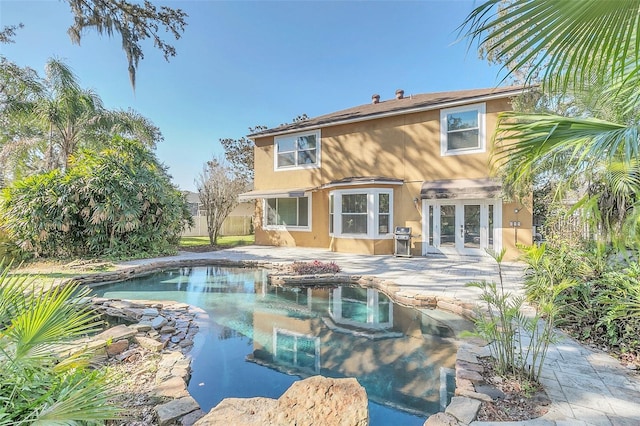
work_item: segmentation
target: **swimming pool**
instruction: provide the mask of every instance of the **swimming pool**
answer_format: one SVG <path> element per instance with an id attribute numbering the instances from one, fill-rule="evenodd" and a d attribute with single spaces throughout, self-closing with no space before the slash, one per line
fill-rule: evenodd
<path id="1" fill-rule="evenodd" d="M 369 396 L 371 425 L 401 424 L 406 425 L 421 425 L 427 416 L 444 408 L 452 396 L 454 384 L 453 371 L 456 348 L 451 329 L 436 311 L 420 310 L 396 304 L 384 294 L 374 289 L 335 284 L 308 288 L 271 286 L 267 284 L 266 271 L 259 269 L 228 268 L 211 266 L 174 269 L 155 273 L 141 278 L 97 287 L 96 294 L 103 297 L 128 299 L 171 300 L 188 303 L 206 310 L 209 315 L 209 324 L 201 328 L 194 350 L 189 391 L 204 411 L 208 411 L 226 397 L 266 397 L 277 398 L 297 379 L 319 374 L 330 377 L 356 377 Z"/>

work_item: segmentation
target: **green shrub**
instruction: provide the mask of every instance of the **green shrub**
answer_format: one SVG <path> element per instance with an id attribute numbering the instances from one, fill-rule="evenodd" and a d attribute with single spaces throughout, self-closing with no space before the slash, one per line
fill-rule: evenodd
<path id="1" fill-rule="evenodd" d="M 596 283 L 597 292 L 595 300 L 598 308 L 602 311 L 596 326 L 604 327 L 607 339 L 610 344 L 620 347 L 623 352 L 632 351 L 636 352 L 640 350 L 640 337 L 637 333 L 640 329 L 640 266 L 636 263 L 624 269 L 607 271 Z"/>
<path id="2" fill-rule="evenodd" d="M 556 289 L 564 279 L 573 283 L 559 292 L 556 302 L 557 312 L 556 323 L 580 339 L 586 339 L 604 346 L 618 347 L 620 351 L 640 352 L 640 339 L 637 334 L 640 329 L 640 266 L 636 258 L 630 253 L 620 254 L 608 247 L 592 244 L 579 248 L 562 244 L 551 246 L 530 247 L 526 250 L 523 259 L 527 265 L 525 272 L 525 288 L 527 297 L 532 303 L 536 304 L 543 300 L 551 289 Z"/>
<path id="3" fill-rule="evenodd" d="M 0 225 L 0 264 L 4 260 L 7 264 L 16 262 L 24 260 L 28 257 L 28 254 L 22 250 L 20 248 L 13 240 L 11 240 L 8 234 Z M 0 272 L 2 269 L 0 267 Z"/>
<path id="4" fill-rule="evenodd" d="M 69 168 L 64 173 L 59 170 L 31 176 L 16 182 L 6 189 L 0 207 L 5 223 L 21 248 L 38 256 L 88 256 L 133 257 L 158 255 L 175 252 L 182 230 L 191 220 L 183 194 L 171 183 L 169 176 L 152 152 L 136 141 L 114 138 L 111 145 L 98 151 L 83 150 L 71 159 Z"/>

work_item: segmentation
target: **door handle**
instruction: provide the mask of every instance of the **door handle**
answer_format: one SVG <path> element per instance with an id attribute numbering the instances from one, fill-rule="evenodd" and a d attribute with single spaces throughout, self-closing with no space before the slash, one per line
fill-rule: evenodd
<path id="1" fill-rule="evenodd" d="M 462 224 L 460 227 L 460 238 L 464 238 L 464 228 Z"/>

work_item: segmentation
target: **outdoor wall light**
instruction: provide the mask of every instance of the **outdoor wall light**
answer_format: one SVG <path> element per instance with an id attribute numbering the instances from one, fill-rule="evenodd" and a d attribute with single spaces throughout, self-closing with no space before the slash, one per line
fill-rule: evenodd
<path id="1" fill-rule="evenodd" d="M 521 225 L 520 221 L 518 219 L 518 214 L 521 209 L 522 208 L 516 208 L 515 207 L 514 212 L 516 216 L 516 221 L 510 222 L 510 224 L 514 229 L 514 243 L 517 247 L 518 241 L 518 229 Z"/>

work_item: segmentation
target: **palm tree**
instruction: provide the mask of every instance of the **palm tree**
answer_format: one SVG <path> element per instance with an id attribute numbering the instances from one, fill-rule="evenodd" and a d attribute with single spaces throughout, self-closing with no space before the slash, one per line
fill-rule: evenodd
<path id="1" fill-rule="evenodd" d="M 33 285 L 33 280 L 27 277 L 12 276 L 0 266 L 0 362 L 3 366 L 0 370 L 0 424 L 24 425 L 33 423 L 48 424 L 79 424 L 75 422 L 95 422 L 118 417 L 118 409 L 108 403 L 114 387 L 107 379 L 104 371 L 87 369 L 90 354 L 82 351 L 67 357 L 60 356 L 62 345 L 94 331 L 100 324 L 86 300 L 88 289 L 79 289 L 78 285 L 59 286 L 46 291 Z"/>
<path id="2" fill-rule="evenodd" d="M 70 158 L 80 146 L 103 146 L 116 134 L 137 139 L 149 147 L 154 147 L 162 138 L 160 131 L 151 121 L 132 110 L 109 110 L 105 108 L 99 95 L 91 90 L 81 88 L 77 78 L 68 65 L 57 59 L 50 59 L 45 66 L 45 78 L 41 83 L 42 90 L 33 91 L 9 103 L 3 112 L 4 119 L 13 125 L 14 131 L 11 138 L 3 144 L 4 155 L 0 151 L 0 160 L 4 159 L 25 157 L 37 164 L 27 164 L 32 169 L 51 170 L 57 168 L 67 168 Z"/>
<path id="3" fill-rule="evenodd" d="M 545 0 L 489 0 L 472 11 L 461 28 L 470 39 L 477 42 L 497 61 L 503 63 L 507 73 L 525 69 L 530 80 L 535 76 L 541 76 L 540 89 L 548 96 L 557 99 L 564 97 L 588 100 L 580 114 L 569 116 L 546 113 L 507 112 L 501 115 L 496 133 L 495 161 L 505 172 L 505 180 L 512 185 L 529 182 L 534 175 L 548 170 L 549 164 L 562 164 L 568 184 L 575 184 L 573 177 L 583 178 L 587 172 L 593 178 L 608 185 L 607 192 L 628 214 L 638 210 L 627 205 L 637 203 L 635 195 L 640 189 L 636 171 L 639 158 L 640 124 L 640 0 L 591 0 L 569 1 Z M 630 173 L 624 177 L 620 174 L 623 169 Z M 594 193 L 587 193 L 586 204 Z M 620 198 L 628 197 L 622 204 Z"/>

